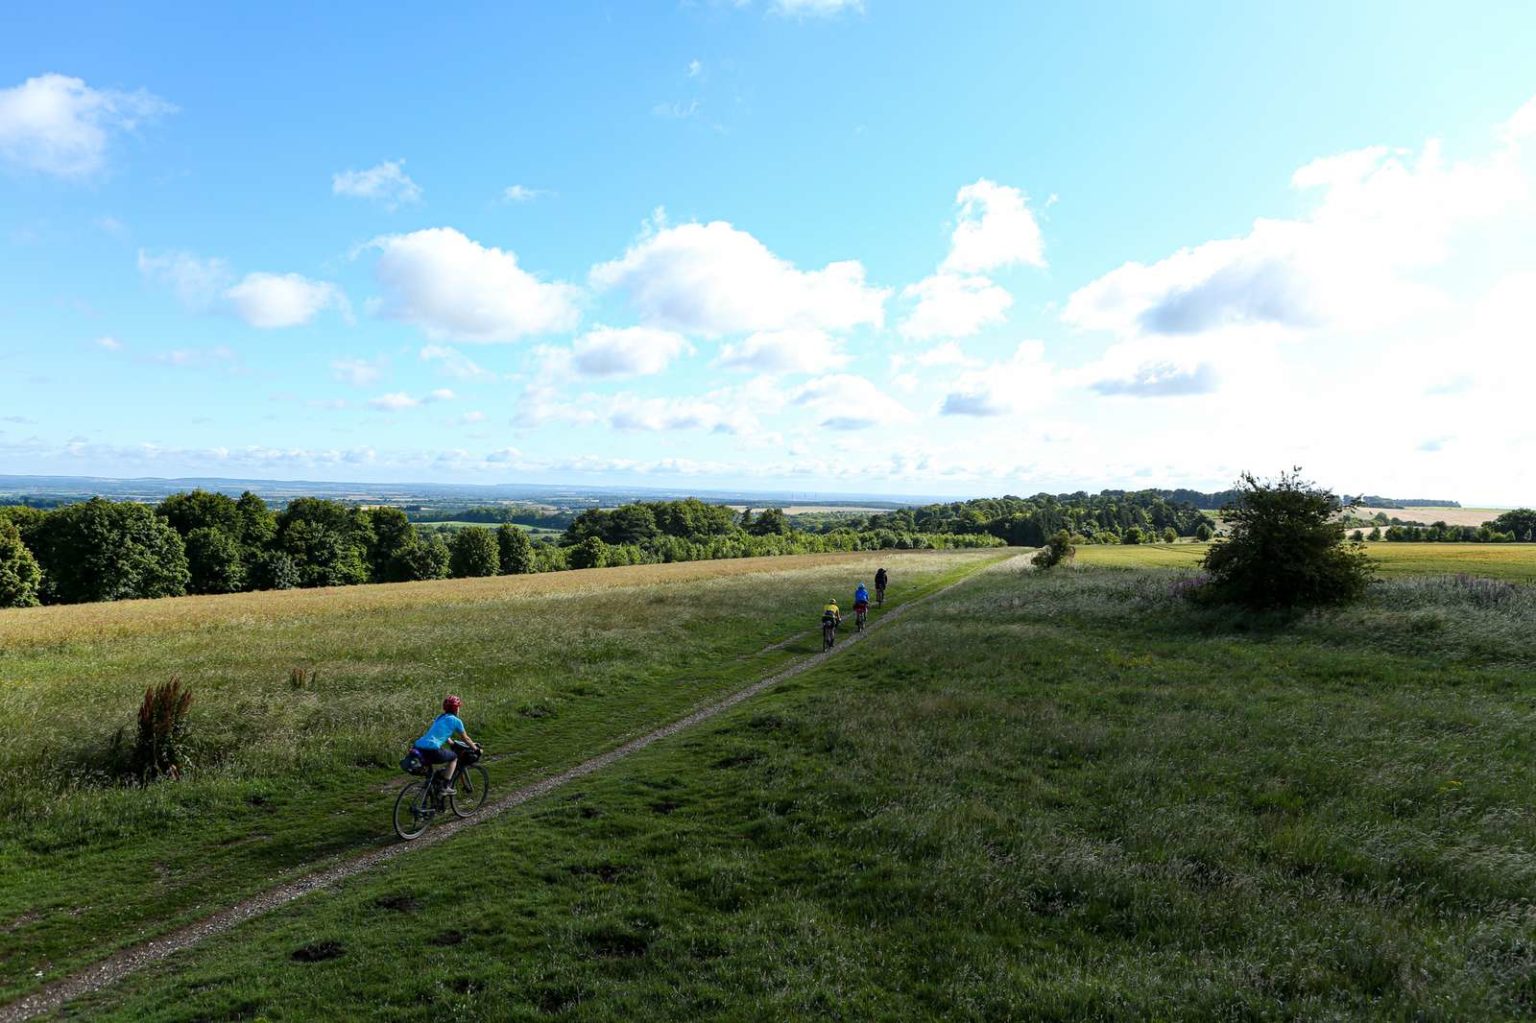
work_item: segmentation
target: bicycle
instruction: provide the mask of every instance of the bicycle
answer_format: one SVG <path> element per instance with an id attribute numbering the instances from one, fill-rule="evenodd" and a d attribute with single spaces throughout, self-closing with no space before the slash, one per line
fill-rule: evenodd
<path id="1" fill-rule="evenodd" d="M 487 799 L 489 782 L 488 772 L 480 762 L 484 752 L 456 741 L 451 744 L 458 755 L 458 767 L 453 778 L 454 794 L 446 797 L 441 791 L 446 781 L 446 765 L 424 766 L 412 773 L 420 776 L 402 786 L 395 802 L 393 814 L 394 831 L 402 840 L 409 841 L 419 837 L 437 816 L 449 812 L 460 818 L 468 818 L 480 810 Z"/>
<path id="2" fill-rule="evenodd" d="M 877 606 L 883 606 L 883 602 L 885 590 L 885 587 L 881 586 L 877 586 L 876 591 L 876 602 Z"/>
<path id="3" fill-rule="evenodd" d="M 855 608 L 855 612 L 856 632 L 863 632 L 867 616 L 867 607 L 860 606 Z"/>
<path id="4" fill-rule="evenodd" d="M 823 648 L 823 652 L 830 650 L 834 646 L 837 626 L 836 622 L 830 619 L 824 618 L 822 622 Z"/>

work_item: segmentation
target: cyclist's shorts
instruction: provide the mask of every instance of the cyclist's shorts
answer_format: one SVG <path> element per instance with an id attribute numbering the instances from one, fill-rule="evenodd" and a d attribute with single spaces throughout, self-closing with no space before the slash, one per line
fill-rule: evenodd
<path id="1" fill-rule="evenodd" d="M 436 749 L 425 749 L 417 747 L 416 750 L 424 763 L 428 765 L 435 765 L 447 763 L 457 759 L 457 754 L 452 748 L 446 746 Z"/>
<path id="2" fill-rule="evenodd" d="M 855 611 L 867 611 L 869 606 L 870 605 L 866 602 L 855 603 Z"/>
<path id="3" fill-rule="evenodd" d="M 829 614 L 824 614 L 822 621 L 822 625 L 837 625 L 837 618 Z"/>

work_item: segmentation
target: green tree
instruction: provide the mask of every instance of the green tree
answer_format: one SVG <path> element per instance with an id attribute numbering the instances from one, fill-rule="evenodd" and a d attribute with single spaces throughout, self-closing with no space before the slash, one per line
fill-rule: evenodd
<path id="1" fill-rule="evenodd" d="M 274 543 L 277 532 L 277 517 L 261 498 L 247 490 L 237 501 L 238 526 L 237 539 L 248 552 L 269 549 Z"/>
<path id="2" fill-rule="evenodd" d="M 1261 482 L 1251 474 L 1242 475 L 1237 501 L 1223 510 L 1230 536 L 1209 549 L 1203 564 L 1212 577 L 1207 592 L 1216 599 L 1257 609 L 1302 607 L 1345 602 L 1361 595 L 1369 583 L 1373 571 L 1361 546 L 1344 544 L 1345 527 L 1336 519 L 1343 506 L 1337 496 L 1301 478 L 1298 468 L 1273 481 Z"/>
<path id="3" fill-rule="evenodd" d="M 389 570 L 390 581 L 413 581 L 445 578 L 448 574 L 451 554 L 447 545 L 441 536 L 435 534 L 428 536 L 419 535 L 411 542 L 395 550 Z"/>
<path id="4" fill-rule="evenodd" d="M 400 581 L 395 574 L 400 563 L 398 557 L 417 542 L 417 530 L 402 510 L 391 507 L 382 507 L 364 511 L 369 527 L 365 535 L 368 541 L 367 556 L 370 578 L 374 582 Z"/>
<path id="5" fill-rule="evenodd" d="M 1172 526 L 1166 526 L 1162 532 L 1162 538 L 1165 543 L 1175 543 L 1178 539 L 1179 535 L 1176 529 Z"/>
<path id="6" fill-rule="evenodd" d="M 1536 541 L 1536 510 L 1525 508 L 1519 508 L 1501 514 L 1491 524 L 1492 528 L 1498 531 L 1512 534 L 1515 540 L 1521 542 Z"/>
<path id="7" fill-rule="evenodd" d="M 355 585 L 368 581 L 369 573 L 364 557 L 364 548 L 353 542 L 349 535 L 317 519 L 299 519 L 289 523 L 281 532 L 281 549 L 291 558 L 301 587 L 317 587 Z"/>
<path id="8" fill-rule="evenodd" d="M 767 508 L 760 513 L 747 531 L 756 536 L 781 535 L 790 535 L 793 530 L 788 518 L 781 508 Z"/>
<path id="9" fill-rule="evenodd" d="M 1196 528 L 1194 535 L 1196 540 L 1202 542 L 1209 542 L 1215 534 L 1212 528 L 1207 522 L 1201 522 Z"/>
<path id="10" fill-rule="evenodd" d="M 502 574 L 527 574 L 534 571 L 534 562 L 533 547 L 526 531 L 514 525 L 504 524 L 497 529 L 497 538 L 500 560 L 500 570 Z"/>
<path id="11" fill-rule="evenodd" d="M 7 518 L 0 518 L 0 608 L 36 606 L 39 602 L 38 595 L 41 578 L 41 571 L 33 555 L 23 543 L 19 529 Z"/>
<path id="12" fill-rule="evenodd" d="M 567 550 L 567 559 L 570 569 L 598 568 L 604 567 L 608 564 L 607 545 L 600 538 L 593 536 Z"/>
<path id="13" fill-rule="evenodd" d="M 185 539 L 189 576 L 188 591 L 197 594 L 215 594 L 236 592 L 246 588 L 246 573 L 239 544 L 230 534 L 219 528 L 204 526 L 190 530 Z"/>
<path id="14" fill-rule="evenodd" d="M 196 489 L 192 491 L 174 494 L 167 497 L 157 506 L 156 513 L 167 520 L 185 540 L 195 529 L 211 528 L 220 530 L 237 539 L 241 531 L 241 511 L 236 501 L 225 494 Z"/>
<path id="15" fill-rule="evenodd" d="M 1143 532 L 1139 526 L 1130 526 L 1121 534 L 1120 543 L 1127 545 L 1135 545 L 1142 544 L 1145 538 Z"/>
<path id="16" fill-rule="evenodd" d="M 185 592 L 188 576 L 185 548 L 179 535 L 147 506 L 131 502 L 111 502 L 100 497 L 54 510 L 45 517 L 36 530 L 36 546 L 31 549 L 44 573 L 40 596 L 45 603 L 73 603 L 180 595 Z"/>
<path id="17" fill-rule="evenodd" d="M 499 550 L 496 535 L 485 527 L 473 526 L 459 530 L 449 542 L 451 575 L 456 578 L 492 576 L 498 574 L 500 566 Z"/>
<path id="18" fill-rule="evenodd" d="M 296 588 L 304 584 L 299 566 L 291 555 L 281 550 L 265 550 L 255 553 L 247 567 L 247 582 L 253 588 L 259 590 L 284 590 Z"/>
<path id="19" fill-rule="evenodd" d="M 1374 526 L 1367 535 L 1367 539 L 1371 541 L 1380 541 L 1382 538 L 1382 529 L 1378 526 Z"/>

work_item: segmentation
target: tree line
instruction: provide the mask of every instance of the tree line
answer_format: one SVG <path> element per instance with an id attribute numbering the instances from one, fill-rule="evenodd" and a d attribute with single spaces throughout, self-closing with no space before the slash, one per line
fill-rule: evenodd
<path id="1" fill-rule="evenodd" d="M 791 530 L 781 510 L 738 516 L 732 509 L 695 500 L 645 503 L 578 515 L 558 543 L 534 542 L 515 524 L 464 527 L 447 537 L 418 530 L 400 508 L 355 506 L 321 498 L 299 497 L 275 511 L 251 491 L 238 498 L 196 489 L 165 498 L 158 506 L 97 498 L 48 510 L 24 506 L 0 507 L 0 608 L 233 592 L 530 573 L 615 565 L 876 549 L 999 546 L 1003 541 L 989 536 L 932 536 L 886 529 L 810 534 Z"/>
<path id="2" fill-rule="evenodd" d="M 842 528 L 883 529 L 945 535 L 991 535 L 1012 546 L 1042 547 L 1056 532 L 1067 531 L 1074 544 L 1152 542 L 1183 537 L 1208 539 L 1214 534 L 1215 524 L 1193 501 L 1171 499 L 1166 491 L 1148 490 L 1131 492 L 1108 489 L 1099 493 L 1039 494 L 1032 497 L 1003 496 L 901 509 L 854 520 Z"/>

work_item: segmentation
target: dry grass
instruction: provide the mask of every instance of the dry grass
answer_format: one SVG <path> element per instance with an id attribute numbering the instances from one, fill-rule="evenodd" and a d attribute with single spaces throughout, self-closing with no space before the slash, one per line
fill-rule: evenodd
<path id="1" fill-rule="evenodd" d="M 614 567 L 543 574 L 219 595 L 4 610 L 0 610 L 0 649 L 98 640 L 228 625 L 267 623 L 314 616 L 353 615 L 444 605 L 482 605 L 548 595 L 574 597 L 600 592 L 755 575 L 781 574 L 840 564 L 872 573 L 881 563 L 899 575 L 898 563 L 944 556 L 944 551 L 888 551 L 804 555 Z"/>
<path id="2" fill-rule="evenodd" d="M 1508 509 L 1468 508 L 1450 508 L 1427 506 L 1416 506 L 1394 509 L 1361 506 L 1353 511 L 1357 517 L 1370 518 L 1379 512 L 1393 518 L 1425 524 L 1443 522 L 1455 526 L 1479 526 L 1496 518 Z"/>

